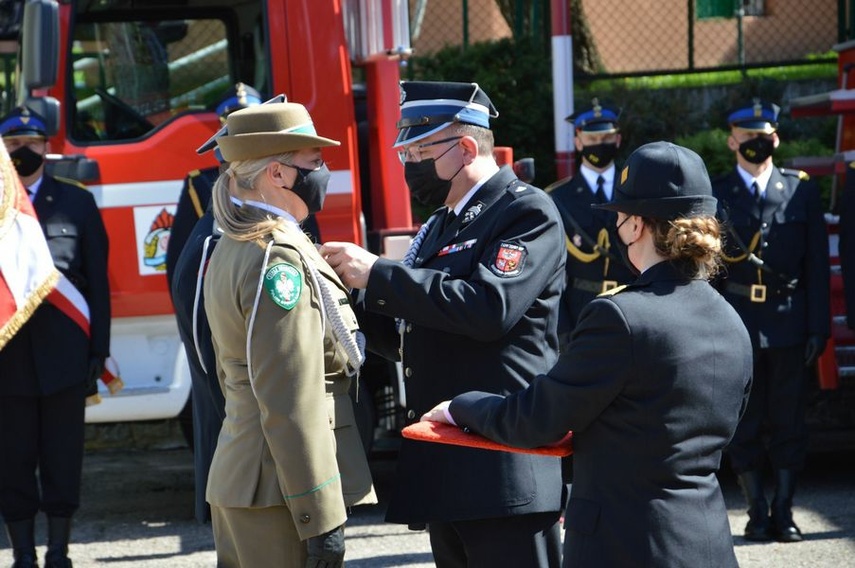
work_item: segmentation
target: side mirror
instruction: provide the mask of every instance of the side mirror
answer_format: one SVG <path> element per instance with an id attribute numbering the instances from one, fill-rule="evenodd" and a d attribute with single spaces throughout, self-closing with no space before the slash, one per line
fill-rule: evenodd
<path id="1" fill-rule="evenodd" d="M 20 46 L 21 74 L 18 95 L 19 104 L 25 99 L 33 89 L 49 88 L 57 82 L 59 55 L 59 8 L 56 0 L 29 0 L 25 3 Z"/>

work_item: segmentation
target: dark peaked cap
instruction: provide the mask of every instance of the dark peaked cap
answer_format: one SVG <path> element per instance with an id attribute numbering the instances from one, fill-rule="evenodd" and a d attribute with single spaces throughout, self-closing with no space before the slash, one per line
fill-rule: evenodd
<path id="1" fill-rule="evenodd" d="M 717 200 L 712 195 L 711 183 L 704 163 L 700 156 L 691 150 L 668 142 L 654 142 L 639 147 L 628 158 L 621 173 L 613 202 L 591 205 L 596 209 L 604 209 L 657 219 L 671 220 L 683 217 L 692 217 L 704 215 L 715 215 Z"/>
<path id="2" fill-rule="evenodd" d="M 404 81 L 400 83 L 401 93 L 401 118 L 396 125 L 399 131 L 394 147 L 418 141 L 454 123 L 466 123 L 490 129 L 489 119 L 498 117 L 498 112 L 485 92 L 475 83 L 416 81 Z"/>

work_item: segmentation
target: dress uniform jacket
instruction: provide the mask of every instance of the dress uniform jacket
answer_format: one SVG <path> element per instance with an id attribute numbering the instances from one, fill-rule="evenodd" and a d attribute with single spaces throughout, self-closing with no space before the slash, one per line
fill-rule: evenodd
<path id="1" fill-rule="evenodd" d="M 382 258 L 374 264 L 360 307 L 360 317 L 368 339 L 368 347 L 389 358 L 398 358 L 401 341 L 408 408 L 407 423 L 412 423 L 437 403 L 471 388 L 505 394 L 523 389 L 532 370 L 549 368 L 557 356 L 557 308 L 564 281 L 563 233 L 555 206 L 544 192 L 518 181 L 509 168 L 502 168 L 473 195 L 461 214 L 446 229 L 429 231 L 412 268 Z M 560 510 L 562 485 L 559 458 L 486 451 L 404 440 L 400 449 L 396 487 L 387 512 L 387 521 L 414 524 L 429 522 L 481 519 Z M 406 319 L 403 340 L 399 336 L 389 315 Z"/>
<path id="2" fill-rule="evenodd" d="M 89 339 L 80 327 L 49 302 L 44 301 L 27 322 L 0 352 L 0 395 L 49 395 L 87 381 L 90 357 L 106 358 L 109 354 L 110 332 L 110 295 L 107 273 L 108 239 L 100 213 L 92 195 L 80 186 L 45 175 L 33 203 L 47 242 L 54 264 L 81 293 L 87 302 L 90 314 L 90 335 Z"/>
<path id="3" fill-rule="evenodd" d="M 211 167 L 190 172 L 185 178 L 170 231 L 166 260 L 166 275 L 171 290 L 177 262 L 198 220 L 203 216 L 211 201 L 212 188 L 219 175 L 219 167 Z"/>
<path id="4" fill-rule="evenodd" d="M 595 299 L 583 311 L 569 347 L 552 370 L 538 377 L 529 389 L 506 398 L 484 393 L 467 393 L 453 399 L 449 410 L 458 424 L 512 446 L 534 447 L 553 442 L 570 430 L 574 431 L 574 481 L 565 519 L 564 567 L 736 567 L 736 562 L 726 508 L 715 473 L 720 464 L 721 453 L 734 432 L 747 399 L 753 367 L 749 337 L 738 315 L 707 281 L 687 279 L 667 260 L 648 269 L 633 283 L 618 292 Z"/>
<path id="5" fill-rule="evenodd" d="M 750 248 L 776 275 L 763 271 L 759 272 L 756 266 L 746 260 L 728 262 L 722 292 L 743 318 L 755 348 L 788 347 L 803 344 L 809 334 L 828 337 L 830 333 L 829 266 L 828 236 L 817 185 L 807 181 L 801 172 L 776 168 L 771 174 L 761 209 L 736 171 L 713 182 L 713 190 L 723 212 L 721 216 L 735 230 L 745 247 Z M 729 233 L 725 238 L 727 258 L 735 259 L 745 255 Z M 748 294 L 749 288 L 758 283 L 766 286 L 765 302 L 752 301 Z M 791 290 L 786 285 L 786 280 L 798 280 Z"/>
<path id="6" fill-rule="evenodd" d="M 606 250 L 610 250 L 610 244 L 615 226 L 616 214 L 609 211 L 592 209 L 591 205 L 598 202 L 582 174 L 552 185 L 545 189 L 556 203 L 564 225 L 567 254 L 566 265 L 566 289 L 562 298 L 559 319 L 559 336 L 563 337 L 571 333 L 584 306 L 604 290 L 603 283 L 608 281 L 610 287 L 631 282 L 635 277 L 615 252 L 605 255 L 594 250 L 593 243 L 597 243 Z"/>
<path id="7" fill-rule="evenodd" d="M 319 289 L 309 271 L 309 262 L 328 283 L 344 321 L 352 333 L 359 327 L 349 302 L 349 293 L 309 240 L 295 225 L 274 234 L 269 258 L 265 259 L 265 243 L 236 241 L 222 236 L 213 254 L 205 279 L 205 300 L 217 361 L 217 373 L 226 401 L 226 413 L 209 475 L 207 501 L 219 507 L 250 507 L 287 506 L 301 540 L 327 532 L 345 523 L 345 506 L 376 502 L 368 466 L 357 428 L 348 389 L 351 380 L 346 373 L 346 361 L 338 348 L 329 318 L 321 314 Z M 270 268 L 287 268 L 301 284 L 302 291 L 291 309 L 280 307 L 265 290 L 259 290 L 260 277 L 269 275 Z M 251 342 L 247 343 L 247 330 L 251 328 Z"/>

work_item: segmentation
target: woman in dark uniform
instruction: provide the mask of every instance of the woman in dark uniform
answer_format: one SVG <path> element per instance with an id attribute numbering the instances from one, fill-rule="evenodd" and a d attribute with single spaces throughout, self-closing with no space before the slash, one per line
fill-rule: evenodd
<path id="1" fill-rule="evenodd" d="M 330 175 L 321 157 L 321 148 L 339 143 L 317 135 L 307 109 L 296 103 L 273 103 L 236 111 L 227 118 L 228 133 L 216 141 L 229 166 L 215 184 L 213 194 L 214 217 L 224 234 L 212 255 L 204 283 L 205 304 L 214 346 L 218 379 L 225 396 L 225 417 L 211 466 L 207 487 L 219 567 L 270 567 L 341 566 L 344 555 L 343 527 L 349 506 L 376 502 L 365 453 L 358 433 L 348 388 L 364 357 L 356 319 L 349 303 L 349 294 L 298 223 L 321 209 Z"/>
<path id="2" fill-rule="evenodd" d="M 505 397 L 480 392 L 465 393 L 423 415 L 423 419 L 451 422 L 511 446 L 534 447 L 554 442 L 571 429 L 574 433 L 574 481 L 565 519 L 564 566 L 675 566 L 720 568 L 737 565 L 724 501 L 715 475 L 724 448 L 732 436 L 747 401 L 753 361 L 748 334 L 738 315 L 707 281 L 718 269 L 721 245 L 719 224 L 715 218 L 716 204 L 704 163 L 695 152 L 661 141 L 641 147 L 628 158 L 613 202 L 596 206 L 617 211 L 617 240 L 627 262 L 640 274 L 636 282 L 600 295 L 583 310 L 568 349 L 550 372 L 537 378 L 527 389 Z"/>

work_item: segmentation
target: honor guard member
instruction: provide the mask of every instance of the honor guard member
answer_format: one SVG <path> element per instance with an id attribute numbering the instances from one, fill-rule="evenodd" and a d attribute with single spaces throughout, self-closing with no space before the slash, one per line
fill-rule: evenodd
<path id="1" fill-rule="evenodd" d="M 720 214 L 727 227 L 725 258 L 728 266 L 720 289 L 742 318 L 751 335 L 754 357 L 754 381 L 748 407 L 729 448 L 730 462 L 739 479 L 748 505 L 749 520 L 743 534 L 749 540 L 801 541 L 801 534 L 793 519 L 791 510 L 797 475 L 804 466 L 808 434 L 805 419 L 807 380 L 830 335 L 829 264 L 828 238 L 819 191 L 804 172 L 775 167 L 772 156 L 780 141 L 777 131 L 779 106 L 757 100 L 731 111 L 728 117 L 730 133 L 726 143 L 736 157 L 736 168 L 712 184 L 720 205 Z M 770 507 L 764 494 L 763 475 L 768 459 L 774 474 L 774 495 Z"/>
<path id="2" fill-rule="evenodd" d="M 617 212 L 616 246 L 633 269 L 642 273 L 633 283 L 602 294 L 584 307 L 571 343 L 551 370 L 533 380 L 527 389 L 506 395 L 470 391 L 436 407 L 422 419 L 455 423 L 502 443 L 527 448 L 551 444 L 573 430 L 574 483 L 565 515 L 564 564 L 567 568 L 633 568 L 638 567 L 733 568 L 737 565 L 726 507 L 717 478 L 722 452 L 734 432 L 747 399 L 751 376 L 751 344 L 738 314 L 707 281 L 719 269 L 721 242 L 716 207 L 704 163 L 696 153 L 664 141 L 641 146 L 626 159 L 612 203 L 597 205 Z"/>
<path id="3" fill-rule="evenodd" d="M 567 255 L 566 268 L 566 288 L 562 298 L 559 314 L 559 337 L 562 348 L 566 347 L 583 307 L 599 294 L 636 278 L 612 249 L 615 213 L 606 210 L 592 209 L 591 205 L 611 202 L 615 182 L 615 160 L 621 141 L 619 123 L 620 109 L 600 105 L 599 100 L 594 98 L 591 105 L 565 119 L 574 124 L 576 154 L 582 158 L 578 174 L 559 181 L 545 188 L 557 205 L 564 225 Z"/>
<path id="4" fill-rule="evenodd" d="M 320 256 L 316 247 L 297 223 L 322 208 L 330 173 L 322 159 L 321 148 L 340 144 L 317 134 L 305 106 L 294 103 L 272 103 L 236 111 L 227 118 L 227 133 L 216 141 L 229 168 L 218 178 L 213 191 L 214 218 L 223 233 L 210 259 L 204 281 L 205 304 L 216 358 L 216 370 L 225 399 L 225 416 L 209 474 L 207 489 L 219 566 L 338 567 L 344 563 L 344 524 L 350 506 L 377 502 L 348 390 L 364 359 L 363 342 L 350 301 L 350 292 Z"/>
<path id="5" fill-rule="evenodd" d="M 46 122 L 27 108 L 18 108 L 0 121 L 0 133 L 19 177 L 30 196 L 55 266 L 71 286 L 66 295 L 89 308 L 88 331 L 53 302 L 45 299 L 0 352 L 0 500 L 0 509 L 12 547 L 16 567 L 37 566 L 33 522 L 38 511 L 46 513 L 48 546 L 44 566 L 55 568 L 71 567 L 68 552 L 72 516 L 79 507 L 84 441 L 84 410 L 87 393 L 95 389 L 110 348 L 110 295 L 107 272 L 108 237 L 94 197 L 81 184 L 44 174 L 45 156 L 49 149 Z"/>
<path id="6" fill-rule="evenodd" d="M 407 400 L 407 423 L 412 423 L 438 402 L 472 388 L 505 395 L 525 387 L 530 370 L 548 368 L 557 358 L 557 311 L 564 280 L 563 232 L 556 207 L 544 192 L 520 181 L 509 167 L 499 167 L 494 160 L 490 119 L 499 115 L 485 92 L 475 83 L 427 82 L 402 82 L 401 116 L 396 144 L 411 194 L 419 202 L 441 206 L 421 228 L 402 262 L 379 258 L 351 243 L 326 243 L 320 250 L 348 286 L 362 290 L 357 309 L 371 349 L 387 358 L 403 362 Z M 431 444 L 403 439 L 398 458 L 397 482 L 387 512 L 387 521 L 429 528 L 432 552 L 437 567 L 480 566 L 557 566 L 560 561 L 559 516 L 563 501 L 559 458 L 497 452 Z"/>

